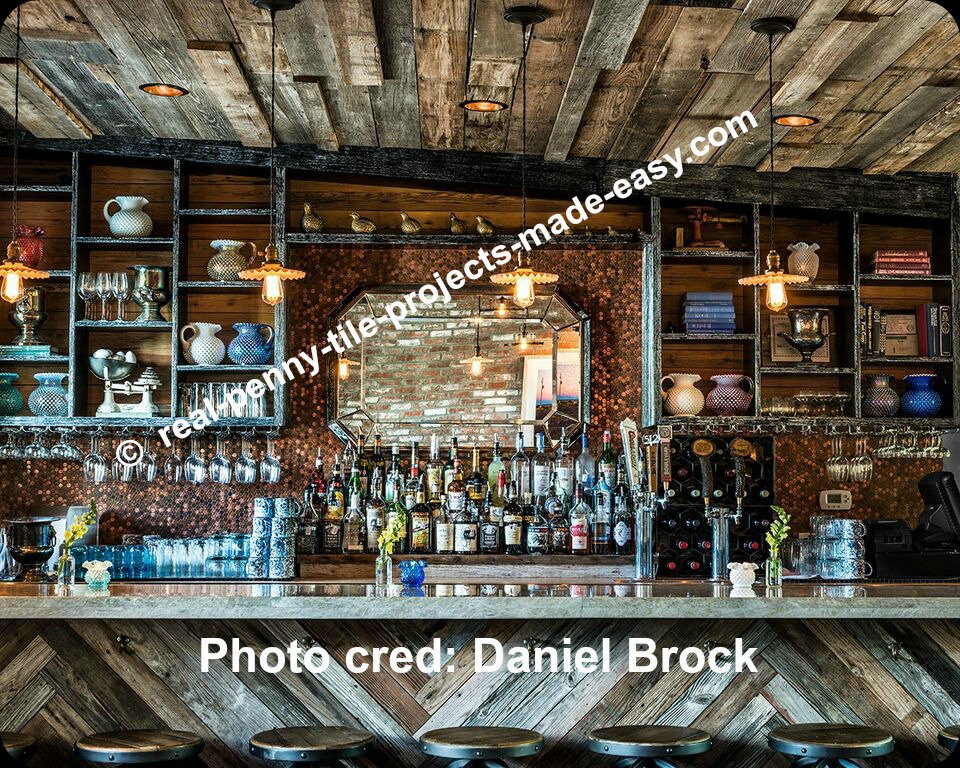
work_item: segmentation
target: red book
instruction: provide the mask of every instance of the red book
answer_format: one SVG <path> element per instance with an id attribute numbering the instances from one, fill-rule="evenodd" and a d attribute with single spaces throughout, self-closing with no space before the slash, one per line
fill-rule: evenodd
<path id="1" fill-rule="evenodd" d="M 907 259 L 911 260 L 918 259 L 929 259 L 929 253 L 925 250 L 900 250 L 885 249 L 874 251 L 870 258 L 876 259 L 893 258 L 900 260 Z"/>
<path id="2" fill-rule="evenodd" d="M 925 357 L 929 356 L 929 338 L 928 334 L 929 328 L 929 319 L 925 304 L 921 304 L 916 307 L 918 346 L 918 356 Z"/>
<path id="3" fill-rule="evenodd" d="M 873 274 L 880 275 L 917 275 L 921 276 L 930 275 L 931 271 L 929 268 L 925 269 L 915 268 L 883 268 L 875 268 Z"/>

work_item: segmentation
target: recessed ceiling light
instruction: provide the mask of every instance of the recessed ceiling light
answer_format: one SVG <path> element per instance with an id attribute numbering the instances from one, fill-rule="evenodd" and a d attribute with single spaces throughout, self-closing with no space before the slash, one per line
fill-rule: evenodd
<path id="1" fill-rule="evenodd" d="M 189 93 L 187 89 L 181 86 L 164 83 L 147 83 L 139 86 L 140 90 L 151 95 L 165 97 L 177 97 L 185 95 Z"/>
<path id="2" fill-rule="evenodd" d="M 499 101 L 484 99 L 474 99 L 461 102 L 460 106 L 467 111 L 482 112 L 488 113 L 501 111 L 505 109 L 507 105 Z"/>
<path id="3" fill-rule="evenodd" d="M 787 127 L 808 127 L 818 123 L 820 121 L 816 118 L 811 116 L 798 114 L 786 114 L 774 116 L 774 122 L 779 125 Z"/>

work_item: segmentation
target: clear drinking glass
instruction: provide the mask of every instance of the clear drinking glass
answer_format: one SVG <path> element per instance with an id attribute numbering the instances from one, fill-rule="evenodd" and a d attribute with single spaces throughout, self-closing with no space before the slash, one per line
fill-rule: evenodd
<path id="1" fill-rule="evenodd" d="M 125 305 L 131 297 L 132 287 L 130 283 L 128 274 L 124 272 L 113 273 L 112 280 L 112 292 L 118 303 L 117 312 L 117 321 L 125 321 Z"/>
<path id="2" fill-rule="evenodd" d="M 183 462 L 180 456 L 180 449 L 177 445 L 166 459 L 163 466 L 164 472 L 164 476 L 166 483 L 171 485 L 180 483 L 183 479 Z"/>
<path id="3" fill-rule="evenodd" d="M 151 451 L 149 437 L 145 435 L 143 438 L 143 453 L 140 461 L 135 467 L 136 477 L 139 482 L 146 483 L 151 483 L 155 480 L 158 469 L 157 462 Z"/>
<path id="4" fill-rule="evenodd" d="M 204 540 L 200 538 L 191 538 L 186 540 L 187 550 L 187 574 L 189 578 L 199 579 L 204 577 Z"/>
<path id="5" fill-rule="evenodd" d="M 251 484 L 256 482 L 257 474 L 257 463 L 252 455 L 250 445 L 250 439 L 248 435 L 242 436 L 242 443 L 241 452 L 236 461 L 234 468 L 234 475 L 238 483 L 245 484 Z"/>
<path id="6" fill-rule="evenodd" d="M 116 452 L 111 462 L 111 476 L 115 482 L 129 483 L 136 479 L 136 475 L 135 466 L 122 461 L 120 456 Z M 126 436 L 121 438 L 125 440 Z"/>
<path id="7" fill-rule="evenodd" d="M 281 473 L 281 466 L 279 461 L 275 454 L 274 436 L 268 436 L 267 441 L 267 450 L 266 454 L 260 463 L 260 473 L 262 482 L 269 483 L 275 483 L 279 482 Z"/>
<path id="8" fill-rule="evenodd" d="M 33 430 L 33 441 L 23 449 L 23 458 L 29 460 L 46 460 L 50 458 L 49 448 L 43 444 L 42 435 L 41 430 Z"/>
<path id="9" fill-rule="evenodd" d="M 108 465 L 106 458 L 99 452 L 99 437 L 94 434 L 91 438 L 90 452 L 83 458 L 83 473 L 86 481 L 92 483 L 101 483 L 106 481 Z"/>
<path id="10" fill-rule="evenodd" d="M 91 320 L 90 304 L 97 296 L 96 274 L 89 272 L 81 272 L 78 278 L 77 285 L 78 294 L 84 302 L 84 320 Z"/>
<path id="11" fill-rule="evenodd" d="M 76 446 L 66 440 L 66 430 L 60 432 L 60 438 L 59 442 L 50 448 L 50 459 L 79 463 L 83 461 L 83 454 Z"/>
<path id="12" fill-rule="evenodd" d="M 231 482 L 233 465 L 226 453 L 225 448 L 225 438 L 222 434 L 218 434 L 216 440 L 217 449 L 216 454 L 211 460 L 209 466 L 210 478 L 212 482 L 224 484 L 228 484 Z"/>
<path id="13" fill-rule="evenodd" d="M 7 442 L 2 446 L 0 446 L 0 460 L 16 460 L 22 458 L 22 453 L 15 440 L 15 432 L 7 432 Z"/>
<path id="14" fill-rule="evenodd" d="M 199 448 L 199 442 L 197 437 L 191 438 L 191 452 L 184 463 L 184 477 L 187 482 L 193 484 L 201 484 L 206 481 L 207 469 L 207 465 L 204 449 Z"/>
<path id="15" fill-rule="evenodd" d="M 108 319 L 107 314 L 107 301 L 113 294 L 112 273 L 100 272 L 96 276 L 96 293 L 101 302 L 101 315 L 100 320 L 104 321 Z"/>

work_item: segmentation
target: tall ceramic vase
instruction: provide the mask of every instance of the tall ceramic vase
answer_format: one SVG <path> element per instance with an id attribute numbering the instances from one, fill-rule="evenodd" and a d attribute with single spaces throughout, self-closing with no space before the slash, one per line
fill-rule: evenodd
<path id="1" fill-rule="evenodd" d="M 700 375 L 685 373 L 671 373 L 662 378 L 660 384 L 664 408 L 667 414 L 674 416 L 694 416 L 699 414 L 703 409 L 705 402 L 704 395 L 694 386 L 701 379 Z M 664 389 L 664 383 L 669 381 L 671 385 L 669 389 Z"/>
<path id="2" fill-rule="evenodd" d="M 716 386 L 706 396 L 706 408 L 719 416 L 737 416 L 747 414 L 750 410 L 753 399 L 754 384 L 750 377 L 739 374 L 722 374 L 711 377 Z"/>

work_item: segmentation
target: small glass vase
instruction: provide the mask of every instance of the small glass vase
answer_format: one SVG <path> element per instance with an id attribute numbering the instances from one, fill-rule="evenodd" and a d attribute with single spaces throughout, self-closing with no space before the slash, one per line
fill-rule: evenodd
<path id="1" fill-rule="evenodd" d="M 105 595 L 109 594 L 109 585 L 111 581 L 111 576 L 108 570 L 101 570 L 93 571 L 88 569 L 85 574 L 84 579 L 87 585 L 89 594 L 94 594 Z"/>
<path id="2" fill-rule="evenodd" d="M 57 562 L 57 587 L 72 587 L 75 585 L 76 571 L 76 565 L 74 557 L 70 554 L 70 550 L 66 548 L 63 552 Z"/>
<path id="3" fill-rule="evenodd" d="M 382 552 L 377 557 L 375 563 L 375 583 L 377 588 L 389 589 L 393 583 L 393 562 L 391 556 Z"/>
<path id="4" fill-rule="evenodd" d="M 766 560 L 765 567 L 765 584 L 769 587 L 781 587 L 783 583 L 783 566 L 782 559 L 778 556 L 771 556 Z"/>

